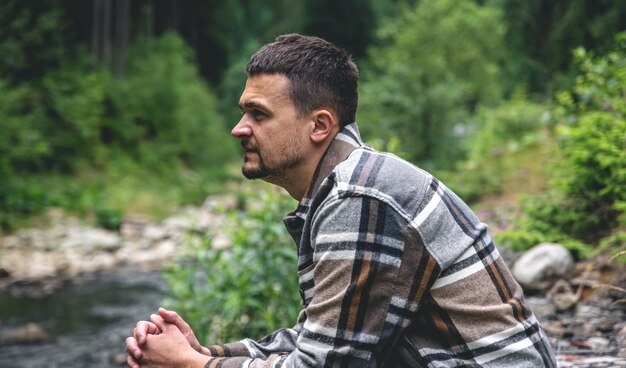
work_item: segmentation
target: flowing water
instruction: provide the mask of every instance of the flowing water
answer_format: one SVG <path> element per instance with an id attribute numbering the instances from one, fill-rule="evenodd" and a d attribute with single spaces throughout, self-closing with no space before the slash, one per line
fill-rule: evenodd
<path id="1" fill-rule="evenodd" d="M 35 344 L 0 344 L 0 368 L 61 367 L 102 367 L 106 368 L 121 367 L 113 363 L 113 357 L 125 353 L 124 341 L 137 321 L 146 318 L 157 309 L 165 294 L 165 283 L 156 272 L 144 273 L 126 269 L 108 273 L 98 273 L 80 277 L 65 284 L 60 290 L 49 296 L 43 298 L 15 297 L 6 291 L 0 292 L 0 336 L 4 331 L 33 322 L 44 328 L 53 338 L 51 342 Z"/>

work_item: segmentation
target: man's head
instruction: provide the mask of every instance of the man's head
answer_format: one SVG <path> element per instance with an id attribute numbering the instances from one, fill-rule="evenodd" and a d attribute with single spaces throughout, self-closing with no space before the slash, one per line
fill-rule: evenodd
<path id="1" fill-rule="evenodd" d="M 281 74 L 286 76 L 290 83 L 289 88 L 289 96 L 297 111 L 299 116 L 303 116 L 316 109 L 323 107 L 331 109 L 338 119 L 341 126 L 354 122 L 358 103 L 357 85 L 358 81 L 358 69 L 347 52 L 320 38 L 295 34 L 278 36 L 275 42 L 266 45 L 253 55 L 247 65 L 246 70 L 248 76 L 263 74 Z"/>

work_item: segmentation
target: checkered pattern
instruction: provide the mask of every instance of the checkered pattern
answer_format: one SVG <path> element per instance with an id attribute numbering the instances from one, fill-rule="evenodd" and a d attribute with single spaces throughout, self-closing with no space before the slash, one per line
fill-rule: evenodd
<path id="1" fill-rule="evenodd" d="M 512 277 L 489 236 L 486 227 L 456 195 L 428 173 L 393 155 L 377 152 L 362 144 L 355 123 L 343 129 L 329 148 L 318 168 L 308 195 L 284 222 L 298 246 L 300 287 L 304 308 L 294 328 L 280 330 L 258 342 L 248 339 L 235 343 L 209 347 L 213 355 L 205 367 L 450 367 L 454 366 L 509 367 L 556 367 L 555 359 L 544 334 L 523 296 L 522 290 Z"/>

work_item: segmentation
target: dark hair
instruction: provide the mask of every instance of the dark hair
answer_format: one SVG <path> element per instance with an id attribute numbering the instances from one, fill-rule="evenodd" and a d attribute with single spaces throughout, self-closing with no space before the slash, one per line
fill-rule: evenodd
<path id="1" fill-rule="evenodd" d="M 260 74 L 270 74 L 274 73 L 286 75 L 290 83 L 289 96 L 299 115 L 302 116 L 320 107 L 328 107 L 333 109 L 338 116 L 339 122 L 342 127 L 355 121 L 358 99 L 357 85 L 358 81 L 358 69 L 347 52 L 320 38 L 295 34 L 278 36 L 275 41 L 264 46 L 251 57 L 245 70 L 249 76 Z"/>

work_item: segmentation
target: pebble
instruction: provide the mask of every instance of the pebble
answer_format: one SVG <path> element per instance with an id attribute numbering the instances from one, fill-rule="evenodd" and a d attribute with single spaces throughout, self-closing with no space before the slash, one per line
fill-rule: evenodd
<path id="1" fill-rule="evenodd" d="M 5 331 L 0 338 L 4 344 L 27 344 L 47 342 L 52 340 L 51 336 L 39 325 L 35 323 L 27 323 L 27 324 Z"/>

